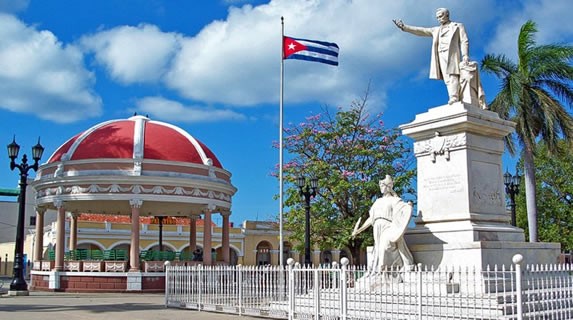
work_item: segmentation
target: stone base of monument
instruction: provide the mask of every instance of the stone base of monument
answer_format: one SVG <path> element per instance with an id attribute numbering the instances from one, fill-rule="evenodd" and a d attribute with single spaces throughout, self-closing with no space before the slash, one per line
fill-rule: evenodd
<path id="1" fill-rule="evenodd" d="M 489 266 L 491 270 L 496 266 L 500 269 L 504 266 L 508 269 L 512 263 L 512 257 L 518 253 L 522 255 L 526 264 L 536 265 L 543 264 L 553 264 L 558 263 L 558 257 L 560 253 L 560 244 L 556 243 L 502 242 L 498 241 L 474 241 L 476 242 L 460 243 L 426 244 L 408 245 L 416 263 L 420 263 L 425 266 L 433 267 L 444 266 L 464 266 L 475 267 L 484 271 Z"/>
<path id="2" fill-rule="evenodd" d="M 425 266 L 474 266 L 485 270 L 488 266 L 491 268 L 504 266 L 508 268 L 512 263 L 512 259 L 515 254 L 522 254 L 525 264 L 552 264 L 557 263 L 560 252 L 560 243 L 535 243 L 525 242 L 524 231 L 508 224 L 496 223 L 482 223 L 478 226 L 472 224 L 468 221 L 451 221 L 453 222 L 425 223 L 407 231 L 404 237 L 416 263 L 420 263 Z"/>
<path id="3" fill-rule="evenodd" d="M 504 151 L 504 138 L 514 131 L 515 123 L 501 119 L 497 113 L 469 104 L 459 102 L 432 108 L 424 113 L 418 114 L 412 122 L 400 126 L 402 133 L 414 139 L 414 152 L 417 159 L 417 210 L 416 227 L 406 231 L 405 240 L 417 263 L 429 266 L 461 265 L 485 268 L 489 265 L 510 266 L 513 255 L 522 253 L 526 264 L 556 263 L 560 252 L 559 243 L 529 243 L 524 241 L 523 230 L 509 225 L 510 217 L 506 207 L 501 156 Z"/>

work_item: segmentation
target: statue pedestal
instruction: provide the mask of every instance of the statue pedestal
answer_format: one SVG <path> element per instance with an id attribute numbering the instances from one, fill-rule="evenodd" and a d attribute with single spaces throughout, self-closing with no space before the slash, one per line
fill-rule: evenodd
<path id="1" fill-rule="evenodd" d="M 510 216 L 506 209 L 501 158 L 504 151 L 504 137 L 514 131 L 515 123 L 501 119 L 496 113 L 471 105 L 459 102 L 453 104 L 432 108 L 425 113 L 418 114 L 413 122 L 400 126 L 402 133 L 414 139 L 414 150 L 417 160 L 418 215 L 415 228 L 406 231 L 405 238 L 416 262 L 428 265 L 466 265 L 484 267 L 491 265 L 511 264 L 511 257 L 518 252 L 524 256 L 526 263 L 556 263 L 560 250 L 559 243 L 525 243 L 523 230 L 509 225 Z"/>

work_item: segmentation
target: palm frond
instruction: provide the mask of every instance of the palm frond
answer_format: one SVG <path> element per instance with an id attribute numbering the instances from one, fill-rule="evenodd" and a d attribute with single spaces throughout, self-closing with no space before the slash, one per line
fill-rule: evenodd
<path id="1" fill-rule="evenodd" d="M 530 60 L 532 54 L 531 50 L 535 45 L 535 40 L 534 38 L 537 31 L 536 25 L 532 20 L 528 20 L 521 28 L 518 38 L 518 46 L 517 44 L 518 52 L 518 58 L 519 60 L 518 65 L 519 71 L 523 74 L 527 74 L 529 71 Z"/>

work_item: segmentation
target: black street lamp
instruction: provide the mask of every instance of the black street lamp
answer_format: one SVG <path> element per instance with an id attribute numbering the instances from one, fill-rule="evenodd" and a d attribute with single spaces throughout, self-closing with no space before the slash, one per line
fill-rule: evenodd
<path id="1" fill-rule="evenodd" d="M 159 251 L 162 252 L 163 250 L 163 224 L 164 216 L 157 216 L 158 221 L 159 233 Z"/>
<path id="2" fill-rule="evenodd" d="M 32 147 L 32 157 L 34 161 L 33 166 L 27 163 L 28 159 L 26 154 L 22 155 L 21 163 L 17 164 L 15 161 L 18 156 L 20 146 L 16 143 L 15 138 L 7 147 L 10 160 L 10 169 L 13 170 L 18 167 L 20 174 L 19 186 L 20 190 L 18 199 L 19 205 L 18 218 L 16 234 L 13 273 L 13 278 L 10 287 L 10 291 L 28 291 L 27 284 L 24 278 L 24 265 L 23 258 L 25 215 L 25 204 L 27 181 L 28 173 L 30 169 L 37 171 L 44 149 L 39 140 L 37 144 Z"/>
<path id="3" fill-rule="evenodd" d="M 310 240 L 310 201 L 312 197 L 316 196 L 316 190 L 318 185 L 318 181 L 315 177 L 310 179 L 310 185 L 311 186 L 307 185 L 305 177 L 301 176 L 297 178 L 297 184 L 299 188 L 300 195 L 303 197 L 305 204 L 305 256 L 304 261 L 305 265 L 311 265 Z"/>
<path id="4" fill-rule="evenodd" d="M 504 178 L 505 191 L 509 195 L 510 199 L 511 217 L 511 225 L 516 227 L 516 208 L 515 197 L 519 192 L 519 188 L 521 177 L 517 171 L 515 177 L 507 171 L 503 176 Z"/>

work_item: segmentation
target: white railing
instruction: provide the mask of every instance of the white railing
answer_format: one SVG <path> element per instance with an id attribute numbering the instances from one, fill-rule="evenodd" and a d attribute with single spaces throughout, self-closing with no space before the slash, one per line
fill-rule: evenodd
<path id="1" fill-rule="evenodd" d="M 256 267 L 252 266 L 244 267 L 238 266 L 234 267 L 224 266 L 167 266 L 166 271 L 166 305 L 200 310 L 271 317 L 286 318 L 288 315 L 283 306 L 274 302 L 286 301 L 286 284 L 287 272 L 284 268 L 276 266 Z"/>
<path id="2" fill-rule="evenodd" d="M 295 265 L 291 258 L 287 268 L 275 266 L 255 267 L 238 266 L 234 267 L 170 266 L 166 267 L 166 306 L 263 317 L 290 319 L 520 319 L 573 319 L 573 269 L 571 265 L 520 266 L 521 260 L 517 257 L 510 267 L 479 269 L 467 267 L 429 269 L 417 266 L 409 270 L 389 270 L 377 273 L 369 273 L 363 268 L 348 266 L 348 260 L 344 258 L 340 266 L 335 263 L 328 267 L 313 268 Z"/>

